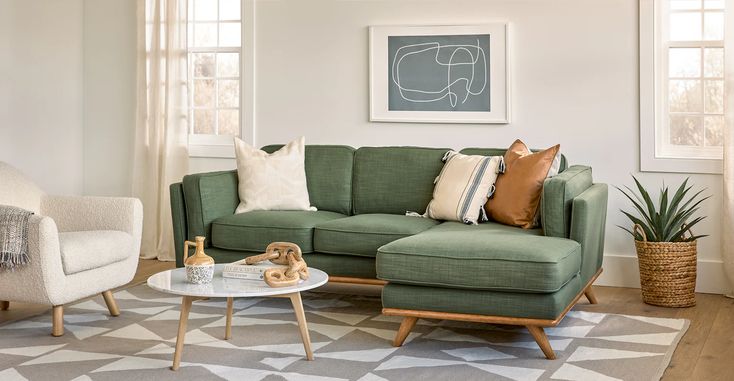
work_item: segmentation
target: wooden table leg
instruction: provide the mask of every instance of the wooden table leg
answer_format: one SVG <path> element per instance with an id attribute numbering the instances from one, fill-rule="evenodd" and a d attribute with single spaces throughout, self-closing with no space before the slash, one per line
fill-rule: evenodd
<path id="1" fill-rule="evenodd" d="M 233 308 L 233 298 L 228 296 L 227 301 L 226 323 L 225 334 L 224 339 L 227 340 L 231 339 L 232 322 Z"/>
<path id="2" fill-rule="evenodd" d="M 178 370 L 180 364 L 185 337 L 187 327 L 187 323 L 189 314 L 194 297 L 187 296 L 183 296 L 182 300 L 179 325 L 176 344 L 175 349 L 173 364 L 171 368 L 173 371 Z"/>
<path id="3" fill-rule="evenodd" d="M 301 297 L 300 293 L 296 292 L 288 295 L 291 300 L 298 323 L 299 328 L 306 354 L 307 360 L 312 361 L 313 359 L 313 353 L 311 347 L 310 337 L 308 329 Z"/>

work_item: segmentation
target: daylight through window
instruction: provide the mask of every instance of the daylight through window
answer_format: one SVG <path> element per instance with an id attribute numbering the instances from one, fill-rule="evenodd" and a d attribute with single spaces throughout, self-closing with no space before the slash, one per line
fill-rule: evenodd
<path id="1" fill-rule="evenodd" d="M 240 73 L 242 48 L 241 43 L 242 29 L 240 0 L 192 0 L 189 4 L 188 50 L 189 54 L 189 80 L 190 134 L 202 135 L 240 136 L 241 128 L 240 119 L 240 101 L 241 79 Z"/>
<path id="2" fill-rule="evenodd" d="M 711 159 L 720 159 L 722 154 L 723 136 L 725 123 L 724 58 L 725 0 L 662 0 L 658 18 L 661 30 L 657 31 L 659 39 L 659 83 L 657 136 L 657 156 L 674 158 Z"/>

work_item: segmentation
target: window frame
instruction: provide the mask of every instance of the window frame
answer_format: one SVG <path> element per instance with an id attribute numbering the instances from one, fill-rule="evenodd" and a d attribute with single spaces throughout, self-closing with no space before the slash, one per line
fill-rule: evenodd
<path id="1" fill-rule="evenodd" d="M 251 144 L 255 144 L 254 113 L 254 64 L 255 0 L 241 0 L 240 8 L 241 42 L 239 47 L 215 47 L 211 48 L 187 47 L 187 54 L 199 52 L 225 53 L 230 52 L 238 52 L 240 57 L 239 94 L 239 107 L 240 131 L 240 138 Z M 233 136 L 211 134 L 194 134 L 189 122 L 188 141 L 189 157 L 216 158 L 235 158 Z M 190 90 L 188 96 L 190 104 L 187 111 L 189 117 L 193 119 L 193 95 Z M 190 64 L 188 70 L 188 79 L 193 85 L 193 65 Z M 217 19 L 217 23 L 226 23 L 231 21 Z M 189 6 L 194 6 L 192 1 Z"/>
<path id="2" fill-rule="evenodd" d="M 722 173 L 723 165 L 722 154 L 724 149 L 717 147 L 687 147 L 683 146 L 672 148 L 662 143 L 669 137 L 669 129 L 664 121 L 669 115 L 668 110 L 668 49 L 672 47 L 724 47 L 724 63 L 732 62 L 734 24 L 732 20 L 734 0 L 725 0 L 724 22 L 726 27 L 723 44 L 719 41 L 693 41 L 689 43 L 667 42 L 665 37 L 665 20 L 662 14 L 666 7 L 662 2 L 667 0 L 641 0 L 639 12 L 640 86 L 640 171 L 648 172 L 699 173 L 718 174 Z M 731 104 L 732 70 L 725 65 L 724 80 L 724 96 Z M 725 130 L 731 127 L 730 115 L 734 107 L 728 106 L 725 110 Z M 700 73 L 703 82 L 704 73 Z M 691 157 L 699 154 L 699 158 Z M 706 115 L 704 110 L 700 115 Z"/>

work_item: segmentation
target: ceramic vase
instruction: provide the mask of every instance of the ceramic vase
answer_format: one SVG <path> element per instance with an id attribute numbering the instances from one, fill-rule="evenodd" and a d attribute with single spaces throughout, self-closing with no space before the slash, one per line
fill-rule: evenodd
<path id="1" fill-rule="evenodd" d="M 204 245 L 205 237 L 201 236 L 195 237 L 195 242 L 185 241 L 184 254 L 184 264 L 186 269 L 187 281 L 194 284 L 204 284 L 212 282 L 214 271 L 214 260 L 204 252 Z M 195 254 L 189 257 L 188 252 L 190 246 L 195 246 Z"/>

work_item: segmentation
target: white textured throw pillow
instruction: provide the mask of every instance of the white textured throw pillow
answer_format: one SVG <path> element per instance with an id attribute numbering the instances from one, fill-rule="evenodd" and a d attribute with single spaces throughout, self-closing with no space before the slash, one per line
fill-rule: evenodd
<path id="1" fill-rule="evenodd" d="M 444 157 L 445 164 L 436 180 L 432 199 L 427 208 L 424 217 L 441 220 L 458 221 L 469 224 L 477 224 L 481 214 L 485 221 L 487 219 L 483 214 L 483 206 L 494 191 L 494 184 L 499 172 L 504 172 L 504 161 L 502 156 L 463 155 L 454 151 L 448 151 Z"/>
<path id="2" fill-rule="evenodd" d="M 305 172 L 305 138 L 301 137 L 289 143 L 277 151 L 271 154 L 251 146 L 239 138 L 234 138 L 239 182 L 238 191 L 240 203 L 234 213 L 242 213 L 257 210 L 317 210 L 310 203 Z"/>

